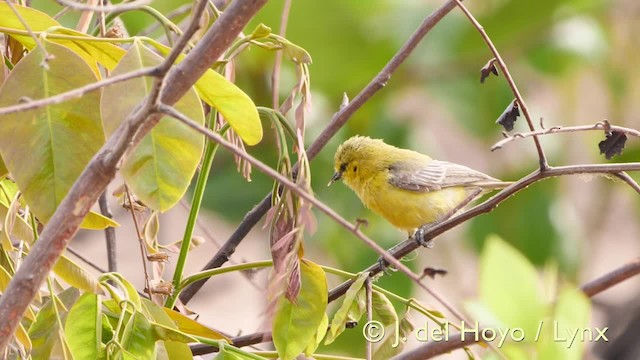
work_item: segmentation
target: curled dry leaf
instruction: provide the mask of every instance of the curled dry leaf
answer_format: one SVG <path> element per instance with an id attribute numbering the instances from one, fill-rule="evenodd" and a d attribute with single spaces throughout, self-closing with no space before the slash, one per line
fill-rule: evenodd
<path id="1" fill-rule="evenodd" d="M 497 120 L 496 123 L 504 127 L 505 131 L 510 131 L 514 129 L 514 124 L 520 114 L 519 107 L 516 99 L 514 99 L 500 116 Z"/>
<path id="2" fill-rule="evenodd" d="M 495 65 L 496 59 L 492 57 L 480 70 L 481 74 L 480 83 L 484 83 L 485 79 L 491 75 L 489 74 L 495 74 L 493 75 L 498 76 L 498 71 L 496 66 Z"/>

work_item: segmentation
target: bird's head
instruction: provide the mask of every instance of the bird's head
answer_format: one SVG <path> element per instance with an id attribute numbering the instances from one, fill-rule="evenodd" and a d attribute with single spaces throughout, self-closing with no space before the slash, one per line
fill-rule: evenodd
<path id="1" fill-rule="evenodd" d="M 331 185 L 334 181 L 342 180 L 349 186 L 353 188 L 376 172 L 382 163 L 384 150 L 390 146 L 378 139 L 373 139 L 363 136 L 353 136 L 338 147 L 334 159 L 334 164 L 335 172 L 328 185 Z"/>

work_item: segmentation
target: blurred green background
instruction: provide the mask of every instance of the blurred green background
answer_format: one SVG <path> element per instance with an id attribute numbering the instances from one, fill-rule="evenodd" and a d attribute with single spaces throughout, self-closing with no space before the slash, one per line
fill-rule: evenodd
<path id="1" fill-rule="evenodd" d="M 354 194 L 343 185 L 325 186 L 332 173 L 333 154 L 338 144 L 356 133 L 385 139 L 389 143 L 423 152 L 437 159 L 457 162 L 506 180 L 515 180 L 537 169 L 538 160 L 531 139 L 516 141 L 493 153 L 488 149 L 503 136 L 495 121 L 514 97 L 502 76 L 489 78 L 481 85 L 479 70 L 492 56 L 478 33 L 457 8 L 436 26 L 380 92 L 358 112 L 311 164 L 314 195 L 351 221 L 361 218 L 370 222 L 364 232 L 387 248 L 406 237 L 364 207 Z M 606 119 L 617 125 L 638 128 L 640 37 L 640 4 L 634 0 L 541 0 L 537 1 L 493 0 L 465 2 L 498 47 L 537 124 L 542 117 L 545 126 L 593 124 Z M 636 240 L 638 208 L 637 194 L 623 184 L 598 177 L 581 176 L 547 180 L 525 189 L 492 211 L 437 239 L 435 249 L 420 252 L 420 260 L 407 263 L 417 271 L 423 265 L 446 268 L 450 273 L 445 292 L 465 296 L 473 295 L 475 258 L 488 234 L 497 234 L 515 246 L 537 265 L 555 261 L 567 277 L 581 284 L 640 251 Z M 285 38 L 306 49 L 314 60 L 310 67 L 313 109 L 307 118 L 306 144 L 310 144 L 338 110 L 344 92 L 352 99 L 379 71 L 425 17 L 445 1 L 419 0 L 303 0 L 293 1 Z M 272 189 L 272 180 L 254 170 L 249 184 L 238 173 L 232 156 L 221 150 L 215 160 L 204 205 L 233 226 Z M 321 263 L 356 272 L 371 264 L 378 256 L 353 236 L 318 211 L 318 231 L 305 237 L 306 255 Z M 255 47 L 241 54 L 236 64 L 236 83 L 260 105 L 271 107 L 271 74 L 275 54 Z M 608 162 L 598 152 L 597 143 L 605 138 L 602 131 L 542 137 L 542 141 L 551 165 Z M 278 32 L 283 0 L 271 0 L 247 28 L 246 33 L 262 22 Z M 265 123 L 265 140 L 247 151 L 272 166 L 276 164 L 275 140 L 269 125 Z M 378 284 L 407 297 L 415 290 L 405 276 L 394 274 L 382 278 Z M 154 20 L 143 12 L 124 15 L 125 26 L 132 35 L 149 26 Z M 293 66 L 285 61 L 282 72 L 281 99 L 285 98 L 296 80 Z M 640 149 L 636 140 L 631 138 L 623 155 L 611 161 L 637 161 Z M 171 0 L 155 0 L 152 5 L 166 13 L 188 2 Z M 351 339 L 361 335 L 357 330 L 338 339 L 337 346 L 349 351 Z M 52 2 L 36 0 L 33 6 L 56 11 Z M 514 132 L 528 130 L 523 118 L 519 118 Z M 267 231 L 263 231 L 264 253 L 268 253 Z"/>

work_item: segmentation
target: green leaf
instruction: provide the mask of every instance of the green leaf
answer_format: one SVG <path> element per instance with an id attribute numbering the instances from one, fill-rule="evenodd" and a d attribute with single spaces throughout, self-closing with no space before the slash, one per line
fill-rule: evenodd
<path id="1" fill-rule="evenodd" d="M 80 227 L 84 229 L 97 230 L 102 230 L 108 227 L 119 227 L 120 225 L 115 221 L 111 219 L 93 211 L 90 211 L 87 215 L 83 220 Z"/>
<path id="2" fill-rule="evenodd" d="M 33 345 L 33 350 L 31 355 L 34 360 L 45 360 L 50 358 L 51 351 L 55 343 L 59 340 L 59 336 L 52 336 L 52 334 L 57 334 L 60 330 L 56 315 L 56 309 L 53 305 L 53 302 L 50 298 L 38 312 L 35 320 L 30 327 L 28 333 Z M 56 295 L 59 302 L 57 305 L 58 315 L 64 324 L 70 307 L 74 304 L 80 295 L 78 289 L 71 287 Z"/>
<path id="3" fill-rule="evenodd" d="M 198 322 L 187 317 L 186 316 L 171 309 L 165 308 L 163 306 L 162 310 L 168 315 L 179 330 L 187 334 L 206 338 L 214 340 L 223 340 L 229 343 L 231 343 L 230 339 L 222 334 L 203 325 Z"/>
<path id="4" fill-rule="evenodd" d="M 322 341 L 327 332 L 329 320 L 328 319 L 328 314 L 324 313 L 320 324 L 314 336 L 314 340 L 305 348 L 305 354 L 308 358 L 314 353 Z"/>
<path id="5" fill-rule="evenodd" d="M 394 325 L 398 322 L 398 316 L 392 304 L 388 298 L 382 293 L 373 289 L 372 294 L 372 308 L 374 316 L 385 326 Z"/>
<path id="6" fill-rule="evenodd" d="M 545 317 L 545 307 L 542 297 L 536 270 L 524 256 L 497 236 L 489 236 L 486 246 L 481 259 L 481 274 L 480 291 L 483 302 L 494 315 L 500 320 L 502 324 L 485 324 L 485 326 L 506 326 L 512 328 L 518 327 L 523 329 L 525 334 L 535 334 L 539 321 Z"/>
<path id="7" fill-rule="evenodd" d="M 324 270 L 316 264 L 303 258 L 300 263 L 301 277 L 301 288 L 297 298 L 297 304 L 292 304 L 283 294 L 278 301 L 272 326 L 273 342 L 281 360 L 289 360 L 293 359 L 307 348 L 315 339 L 315 335 L 326 311 L 328 291 Z"/>
<path id="8" fill-rule="evenodd" d="M 154 332 L 151 324 L 143 313 L 136 311 L 133 315 L 132 321 L 130 322 L 131 326 L 127 328 L 123 337 L 122 342 L 124 349 L 138 360 L 155 359 L 155 343 Z"/>
<path id="9" fill-rule="evenodd" d="M 97 359 L 100 351 L 101 343 L 102 318 L 101 311 L 101 301 L 99 296 L 92 293 L 84 293 L 78 300 L 70 310 L 67 319 L 65 326 L 65 335 L 69 349 L 73 355 L 74 359 L 80 360 L 84 359 L 91 360 Z"/>
<path id="10" fill-rule="evenodd" d="M 55 264 L 53 268 L 54 273 L 70 285 L 84 291 L 98 294 L 102 294 L 102 289 L 100 288 L 98 280 L 95 278 L 87 271 L 66 256 L 62 255 Z"/>
<path id="11" fill-rule="evenodd" d="M 598 333 L 595 329 L 588 327 L 589 323 L 590 310 L 590 300 L 577 288 L 570 286 L 564 286 L 557 297 L 554 314 L 551 319 L 547 319 L 544 329 L 546 333 L 543 340 L 535 343 L 538 353 L 538 358 L 543 359 L 552 359 L 575 360 L 583 359 L 585 346 L 586 342 L 594 341 Z"/>
<path id="12" fill-rule="evenodd" d="M 4 115 L 0 116 L 0 153 L 29 206 L 40 221 L 47 222 L 74 182 L 104 141 L 99 112 L 100 92 L 91 92 L 80 98 L 38 109 Z M 0 106 L 14 105 L 25 99 L 39 99 L 48 97 L 89 84 L 97 80 L 91 70 L 82 59 L 66 48 L 43 40 L 47 52 L 54 57 L 46 62 L 47 66 L 43 66 L 44 54 L 36 48 L 21 60 L 16 66 L 0 91 Z"/>
<path id="13" fill-rule="evenodd" d="M 164 116 L 157 125 L 143 138 L 141 142 L 128 156 L 121 169 L 121 173 L 135 195 L 150 208 L 163 212 L 174 206 L 182 197 L 186 191 L 197 168 L 204 146 L 204 137 L 177 120 Z M 103 92 L 101 109 L 106 135 L 110 136 L 125 119 L 148 94 L 154 82 L 154 78 L 136 78 L 107 87 Z M 143 46 L 140 42 L 136 41 L 110 75 L 114 76 L 161 63 L 162 58 Z M 192 88 L 173 106 L 179 111 L 199 124 L 204 124 L 204 114 L 199 98 Z"/>
<path id="14" fill-rule="evenodd" d="M 232 346 L 221 344 L 219 353 L 213 360 L 257 360 L 262 359 L 266 360 L 266 358 L 253 354 L 248 353 L 243 351 L 242 350 Z"/>
<path id="15" fill-rule="evenodd" d="M 398 354 L 402 351 L 408 339 L 410 338 L 414 328 L 408 318 L 408 310 L 401 319 L 397 329 L 397 334 L 394 324 L 393 332 L 389 331 L 388 334 L 375 350 L 373 354 L 372 358 L 376 360 L 381 359 L 379 360 L 389 359 Z"/>
<path id="16" fill-rule="evenodd" d="M 164 340 L 186 343 L 198 342 L 199 341 L 195 338 L 179 331 L 170 327 L 155 323 L 151 323 L 153 334 L 155 340 Z"/>
<path id="17" fill-rule="evenodd" d="M 121 308 L 117 305 L 121 300 L 125 299 L 129 301 L 135 306 L 136 310 L 140 310 L 142 305 L 141 303 L 141 299 L 135 287 L 119 273 L 109 273 L 100 277 L 100 281 L 105 288 L 109 290 L 111 297 L 115 299 L 115 303 L 114 312 L 119 312 Z M 120 292 L 114 291 L 108 281 L 112 277 L 116 279 L 115 283 L 123 285 L 119 288 Z M 111 304 L 111 301 L 105 301 L 105 304 Z M 125 296 L 124 299 L 121 297 L 123 292 Z"/>
<path id="18" fill-rule="evenodd" d="M 262 127 L 257 109 L 250 97 L 234 84 L 218 73 L 209 68 L 196 83 L 195 87 L 203 101 L 210 105 L 219 111 L 237 134 L 241 137 L 244 142 L 249 145 L 254 145 L 258 143 L 262 140 L 263 132 Z M 150 41 L 150 44 L 154 46 L 162 55 L 167 55 L 171 49 L 154 41 Z M 184 56 L 178 56 L 177 63 L 184 59 Z"/>
<path id="19" fill-rule="evenodd" d="M 369 276 L 368 272 L 360 273 L 354 282 L 349 288 L 346 293 L 343 301 L 340 307 L 333 317 L 329 331 L 325 340 L 325 345 L 331 344 L 345 329 L 345 326 L 348 319 L 348 314 L 353 304 L 362 288 L 365 281 Z"/>
<path id="20" fill-rule="evenodd" d="M 157 323 L 173 329 L 179 329 L 172 319 L 165 312 L 165 308 L 159 306 L 147 299 L 142 298 L 142 308 L 145 313 L 149 315 L 151 319 Z M 192 359 L 193 357 L 190 349 L 188 345 L 182 342 L 170 341 L 166 341 L 162 343 L 165 349 L 168 359 Z"/>

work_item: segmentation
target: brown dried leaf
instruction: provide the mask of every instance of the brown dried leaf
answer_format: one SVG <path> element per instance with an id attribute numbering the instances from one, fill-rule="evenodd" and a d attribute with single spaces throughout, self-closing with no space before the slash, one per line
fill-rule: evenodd
<path id="1" fill-rule="evenodd" d="M 493 75 L 498 76 L 498 71 L 496 66 L 495 65 L 496 59 L 492 57 L 480 70 L 481 74 L 480 83 L 484 83 L 485 79 L 491 75 L 489 74 L 495 74 Z"/>
<path id="2" fill-rule="evenodd" d="M 503 126 L 506 131 L 510 131 L 514 129 L 514 124 L 520 114 L 519 107 L 516 99 L 514 99 L 500 116 L 497 120 L 496 123 Z"/>
<path id="3" fill-rule="evenodd" d="M 606 159 L 610 160 L 612 158 L 617 155 L 621 155 L 626 143 L 627 136 L 624 132 L 618 131 L 613 131 L 606 134 L 606 138 L 598 144 L 600 150 L 600 154 L 605 154 Z"/>

